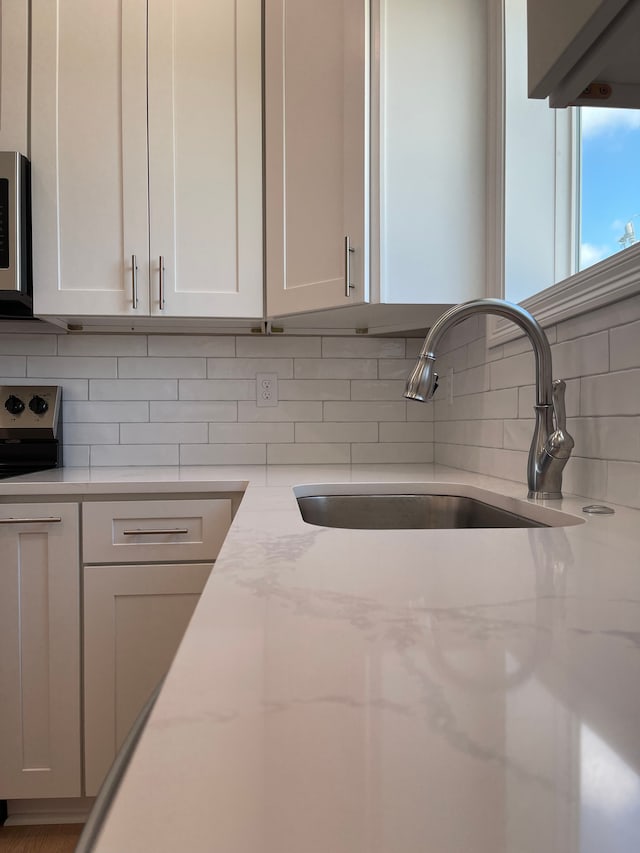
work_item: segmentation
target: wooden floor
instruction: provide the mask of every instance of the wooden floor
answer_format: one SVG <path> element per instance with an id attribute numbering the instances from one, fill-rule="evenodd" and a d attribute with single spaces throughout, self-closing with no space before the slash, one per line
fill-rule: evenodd
<path id="1" fill-rule="evenodd" d="M 83 824 L 64 824 L 66 825 L 0 827 L 0 853 L 73 853 L 83 827 Z"/>

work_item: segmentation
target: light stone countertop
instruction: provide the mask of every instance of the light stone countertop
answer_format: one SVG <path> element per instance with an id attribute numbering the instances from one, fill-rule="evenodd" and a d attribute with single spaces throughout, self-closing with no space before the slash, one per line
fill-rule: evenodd
<path id="1" fill-rule="evenodd" d="M 300 517 L 291 485 L 309 483 L 455 483 L 496 492 L 505 506 L 527 494 L 525 485 L 434 466 L 227 467 L 176 469 L 69 469 L 0 482 L 0 499 L 48 495 L 247 490 L 95 849 L 100 853 L 474 853 L 634 853 L 640 849 L 640 511 L 617 507 L 614 516 L 585 516 L 580 509 L 592 500 L 568 497 L 545 505 L 585 522 L 564 527 L 497 530 L 337 530 L 308 525 Z"/>

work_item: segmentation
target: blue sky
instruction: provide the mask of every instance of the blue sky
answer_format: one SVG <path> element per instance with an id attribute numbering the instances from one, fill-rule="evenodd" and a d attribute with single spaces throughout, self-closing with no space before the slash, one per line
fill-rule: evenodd
<path id="1" fill-rule="evenodd" d="M 580 268 L 584 268 L 620 250 L 619 238 L 624 234 L 626 222 L 631 221 L 640 242 L 640 111 L 605 108 L 582 108 L 582 216 L 580 242 Z"/>

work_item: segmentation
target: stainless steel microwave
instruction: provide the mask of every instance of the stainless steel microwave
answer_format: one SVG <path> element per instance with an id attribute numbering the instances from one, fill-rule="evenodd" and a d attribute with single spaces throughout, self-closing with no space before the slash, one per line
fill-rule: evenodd
<path id="1" fill-rule="evenodd" d="M 0 152 L 0 317 L 7 318 L 31 317 L 32 313 L 32 265 L 30 164 L 26 157 L 17 152 Z"/>

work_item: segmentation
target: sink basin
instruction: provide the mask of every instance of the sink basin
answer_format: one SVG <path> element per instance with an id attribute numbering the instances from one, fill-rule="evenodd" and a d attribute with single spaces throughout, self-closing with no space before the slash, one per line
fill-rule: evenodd
<path id="1" fill-rule="evenodd" d="M 352 485 L 341 484 L 336 486 L 296 487 L 294 491 L 303 520 L 310 524 L 334 528 L 361 529 L 460 529 L 487 528 L 536 528 L 579 524 L 582 520 L 568 514 L 493 493 L 475 487 L 451 484 L 405 484 L 401 489 L 388 484 Z"/>

